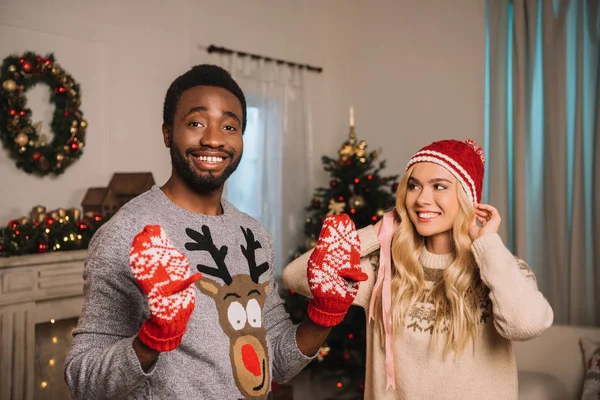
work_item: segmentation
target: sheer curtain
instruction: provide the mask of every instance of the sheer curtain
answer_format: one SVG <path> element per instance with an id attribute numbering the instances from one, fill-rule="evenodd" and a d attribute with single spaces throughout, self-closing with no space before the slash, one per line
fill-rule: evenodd
<path id="1" fill-rule="evenodd" d="M 244 154 L 238 170 L 230 177 L 225 190 L 225 197 L 240 209 L 262 222 L 273 237 L 276 256 L 276 275 L 280 274 L 303 235 L 304 210 L 306 199 L 311 187 L 312 144 L 309 87 L 310 74 L 303 69 L 295 68 L 282 64 L 233 55 L 211 55 L 212 62 L 228 70 L 241 87 L 247 99 L 248 111 L 248 126 L 244 136 Z"/>
<path id="2" fill-rule="evenodd" d="M 539 285 L 550 301 L 554 309 L 556 322 L 584 325 L 600 325 L 600 179 L 600 139 L 599 63 L 600 14 L 597 0 L 488 0 L 488 116 L 486 135 L 489 165 L 488 196 L 490 203 L 497 206 L 504 217 L 502 234 L 517 255 L 527 260 L 535 271 Z"/>

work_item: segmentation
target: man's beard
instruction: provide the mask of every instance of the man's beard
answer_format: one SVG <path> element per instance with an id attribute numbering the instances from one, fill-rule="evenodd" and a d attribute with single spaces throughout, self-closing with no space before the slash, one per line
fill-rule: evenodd
<path id="1" fill-rule="evenodd" d="M 210 173 L 204 176 L 198 175 L 190 164 L 189 160 L 185 157 L 171 144 L 170 151 L 172 165 L 177 173 L 194 192 L 202 195 L 211 194 L 220 189 L 228 178 L 237 168 L 241 160 L 242 152 L 237 158 L 233 159 L 226 168 L 222 171 L 220 175 L 214 175 Z M 234 153 L 227 152 L 232 159 Z M 187 151 L 185 155 L 190 155 Z"/>

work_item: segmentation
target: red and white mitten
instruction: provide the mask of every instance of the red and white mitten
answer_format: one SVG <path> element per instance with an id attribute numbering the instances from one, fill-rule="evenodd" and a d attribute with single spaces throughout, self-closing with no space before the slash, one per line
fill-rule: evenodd
<path id="1" fill-rule="evenodd" d="M 143 323 L 138 334 L 140 341 L 150 348 L 162 352 L 171 351 L 178 347 L 186 330 L 187 323 L 194 308 L 195 302 L 193 283 L 201 277 L 200 272 L 188 277 L 189 265 L 187 258 L 173 247 L 162 228 L 157 225 L 146 225 L 143 230 L 135 236 L 130 252 L 130 263 L 134 277 L 146 295 L 150 314 L 150 318 Z"/>
<path id="2" fill-rule="evenodd" d="M 360 268 L 360 241 L 353 222 L 345 213 L 325 218 L 317 244 L 309 259 L 307 273 L 309 286 L 314 299 L 309 301 L 308 314 L 312 321 L 321 326 L 334 326 L 340 323 L 343 319 L 358 292 L 359 281 L 365 281 L 368 277 Z"/>

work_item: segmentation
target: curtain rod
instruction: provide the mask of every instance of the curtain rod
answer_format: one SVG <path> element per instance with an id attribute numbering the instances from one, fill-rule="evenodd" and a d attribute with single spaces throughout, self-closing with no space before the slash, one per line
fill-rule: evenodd
<path id="1" fill-rule="evenodd" d="M 205 50 L 209 53 L 230 54 L 235 54 L 240 57 L 249 57 L 252 59 L 258 60 L 261 59 L 267 62 L 274 62 L 280 65 L 285 64 L 289 66 L 301 69 L 305 69 L 309 71 L 320 73 L 324 70 L 322 69 L 324 68 L 311 66 L 306 64 L 301 64 L 284 60 L 254 54 L 230 49 L 213 45 L 211 45 Z"/>

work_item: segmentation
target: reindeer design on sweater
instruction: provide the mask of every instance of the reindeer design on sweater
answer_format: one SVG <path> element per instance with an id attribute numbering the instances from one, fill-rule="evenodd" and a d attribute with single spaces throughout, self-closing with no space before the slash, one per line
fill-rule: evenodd
<path id="1" fill-rule="evenodd" d="M 219 320 L 224 332 L 230 338 L 230 357 L 233 374 L 237 387 L 246 399 L 265 400 L 270 390 L 269 358 L 266 341 L 266 330 L 263 325 L 263 310 L 270 282 L 259 284 L 259 277 L 270 268 L 267 262 L 256 265 L 255 251 L 262 247 L 250 229 L 241 227 L 247 246 L 240 245 L 242 253 L 247 260 L 250 274 L 230 276 L 225 260 L 228 252 L 228 246 L 217 247 L 214 243 L 208 226 L 203 225 L 200 232 L 187 228 L 186 233 L 193 241 L 185 244 L 186 249 L 192 251 L 207 251 L 213 258 L 217 268 L 200 264 L 196 266 L 203 277 L 195 283 L 201 292 L 213 299 L 218 310 Z M 204 277 L 209 276 L 223 279 L 224 285 Z"/>

